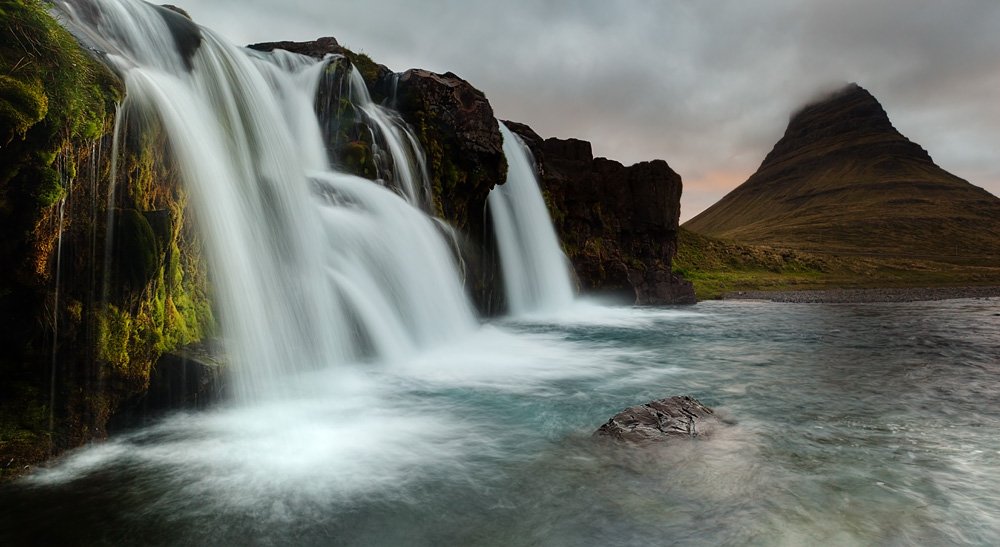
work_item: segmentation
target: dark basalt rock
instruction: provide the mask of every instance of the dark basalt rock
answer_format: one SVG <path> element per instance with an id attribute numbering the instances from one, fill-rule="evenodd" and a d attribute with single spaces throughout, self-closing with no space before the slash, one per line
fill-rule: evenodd
<path id="1" fill-rule="evenodd" d="M 318 59 L 322 59 L 328 55 L 340 55 L 346 57 L 360 73 L 365 81 L 373 98 L 377 101 L 385 99 L 389 93 L 388 77 L 394 73 L 387 67 L 374 62 L 367 55 L 355 52 L 343 46 L 333 37 L 322 37 L 312 41 L 305 42 L 287 41 L 265 42 L 248 45 L 249 49 L 266 52 L 280 49 Z"/>
<path id="2" fill-rule="evenodd" d="M 162 7 L 175 12 L 192 21 L 192 19 L 188 12 L 182 8 L 178 6 L 170 4 L 162 4 L 161 7 Z"/>
<path id="3" fill-rule="evenodd" d="M 200 47 L 203 38 L 200 27 L 193 23 L 186 11 L 171 5 L 164 5 L 157 8 L 173 37 L 188 71 L 193 69 L 192 58 Z"/>
<path id="4" fill-rule="evenodd" d="M 221 348 L 213 343 L 201 343 L 162 354 L 153 367 L 150 376 L 148 390 L 126 402 L 108 424 L 109 431 L 139 425 L 170 411 L 188 409 L 203 409 L 221 400 L 224 392 L 224 364 Z"/>
<path id="5" fill-rule="evenodd" d="M 526 125 L 514 122 L 503 122 L 526 142 L 535 156 L 543 189 L 556 230 L 575 269 L 582 291 L 618 295 L 629 302 L 642 305 L 691 304 L 695 299 L 691 284 L 671 273 L 671 263 L 675 254 L 682 185 L 680 176 L 660 159 L 628 166 L 605 158 L 594 158 L 590 143 L 576 139 L 541 138 Z"/>
<path id="6" fill-rule="evenodd" d="M 428 171 L 432 186 L 432 207 L 435 214 L 446 220 L 467 238 L 462 245 L 467 287 L 482 312 L 489 313 L 494 311 L 493 287 L 497 284 L 498 274 L 491 249 L 492 235 L 485 212 L 487 197 L 491 189 L 506 181 L 507 162 L 502 150 L 502 137 L 491 106 L 483 93 L 453 73 L 438 74 L 423 70 L 410 70 L 399 76 L 395 86 L 395 105 L 405 121 L 414 129 L 425 150 Z"/>
<path id="7" fill-rule="evenodd" d="M 610 437 L 617 440 L 636 443 L 668 440 L 676 438 L 689 438 L 709 435 L 719 423 L 714 411 L 690 396 L 674 396 L 668 398 L 652 401 L 642 405 L 630 407 L 618 413 L 596 431 L 595 436 Z"/>
<path id="8" fill-rule="evenodd" d="M 283 41 L 267 42 L 252 44 L 246 47 L 256 50 L 268 52 L 276 49 L 280 49 L 320 59 L 329 54 L 344 54 L 344 49 L 334 37 L 321 37 L 316 40 L 307 42 Z"/>
<path id="9" fill-rule="evenodd" d="M 483 93 L 453 73 L 437 74 L 425 70 L 413 69 L 402 73 L 397 84 L 397 108 L 405 120 L 415 128 L 425 149 L 438 212 L 457 227 L 478 238 L 482 236 L 482 214 L 489 191 L 496 185 L 504 183 L 507 166 L 502 150 L 502 137 L 491 106 Z"/>

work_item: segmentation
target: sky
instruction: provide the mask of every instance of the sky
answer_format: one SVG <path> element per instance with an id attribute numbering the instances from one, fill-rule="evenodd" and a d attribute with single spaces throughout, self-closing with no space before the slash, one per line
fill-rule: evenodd
<path id="1" fill-rule="evenodd" d="M 996 0 L 797 0 L 419 0 L 173 0 L 197 21 L 238 44 L 332 36 L 351 50 L 363 52 L 395 71 L 417 68 L 457 73 L 485 93 L 499 118 L 526 123 L 542 136 L 590 140 L 596 154 L 629 164 L 650 159 L 665 159 L 684 181 L 682 220 L 689 219 L 750 177 L 784 131 L 790 114 L 800 105 L 848 82 L 858 82 L 880 101 L 898 131 L 925 148 L 941 167 L 1000 196 L 1000 3 Z"/>

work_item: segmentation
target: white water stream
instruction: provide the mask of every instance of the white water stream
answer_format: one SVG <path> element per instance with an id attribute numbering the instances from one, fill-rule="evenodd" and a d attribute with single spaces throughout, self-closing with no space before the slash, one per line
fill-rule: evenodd
<path id="1" fill-rule="evenodd" d="M 505 184 L 492 189 L 488 200 L 499 250 L 508 308 L 512 314 L 552 313 L 567 307 L 572 303 L 574 296 L 570 278 L 568 261 L 562 251 L 537 180 L 533 158 L 526 144 L 502 123 L 500 123 L 504 152 L 508 162 L 508 172 Z"/>

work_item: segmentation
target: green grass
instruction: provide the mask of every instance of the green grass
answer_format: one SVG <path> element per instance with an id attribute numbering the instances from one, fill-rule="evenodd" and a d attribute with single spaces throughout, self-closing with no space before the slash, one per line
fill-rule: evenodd
<path id="1" fill-rule="evenodd" d="M 838 288 L 933 287 L 991 285 L 1000 284 L 1000 265 L 958 264 L 934 260 L 813 253 L 767 246 L 741 244 L 705 236 L 680 228 L 678 236 L 678 251 L 673 263 L 673 271 L 693 282 L 698 300 L 718 298 L 729 292 L 760 290 L 768 291 L 829 289 Z"/>

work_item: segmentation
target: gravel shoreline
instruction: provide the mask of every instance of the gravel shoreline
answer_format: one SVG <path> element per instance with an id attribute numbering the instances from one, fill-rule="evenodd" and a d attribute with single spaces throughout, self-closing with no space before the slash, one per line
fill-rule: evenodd
<path id="1" fill-rule="evenodd" d="M 983 287 L 917 288 L 834 289 L 807 291 L 742 291 L 726 293 L 721 297 L 725 300 L 763 300 L 775 302 L 804 303 L 856 303 L 928 301 L 967 298 L 1000 298 L 1000 286 Z"/>

